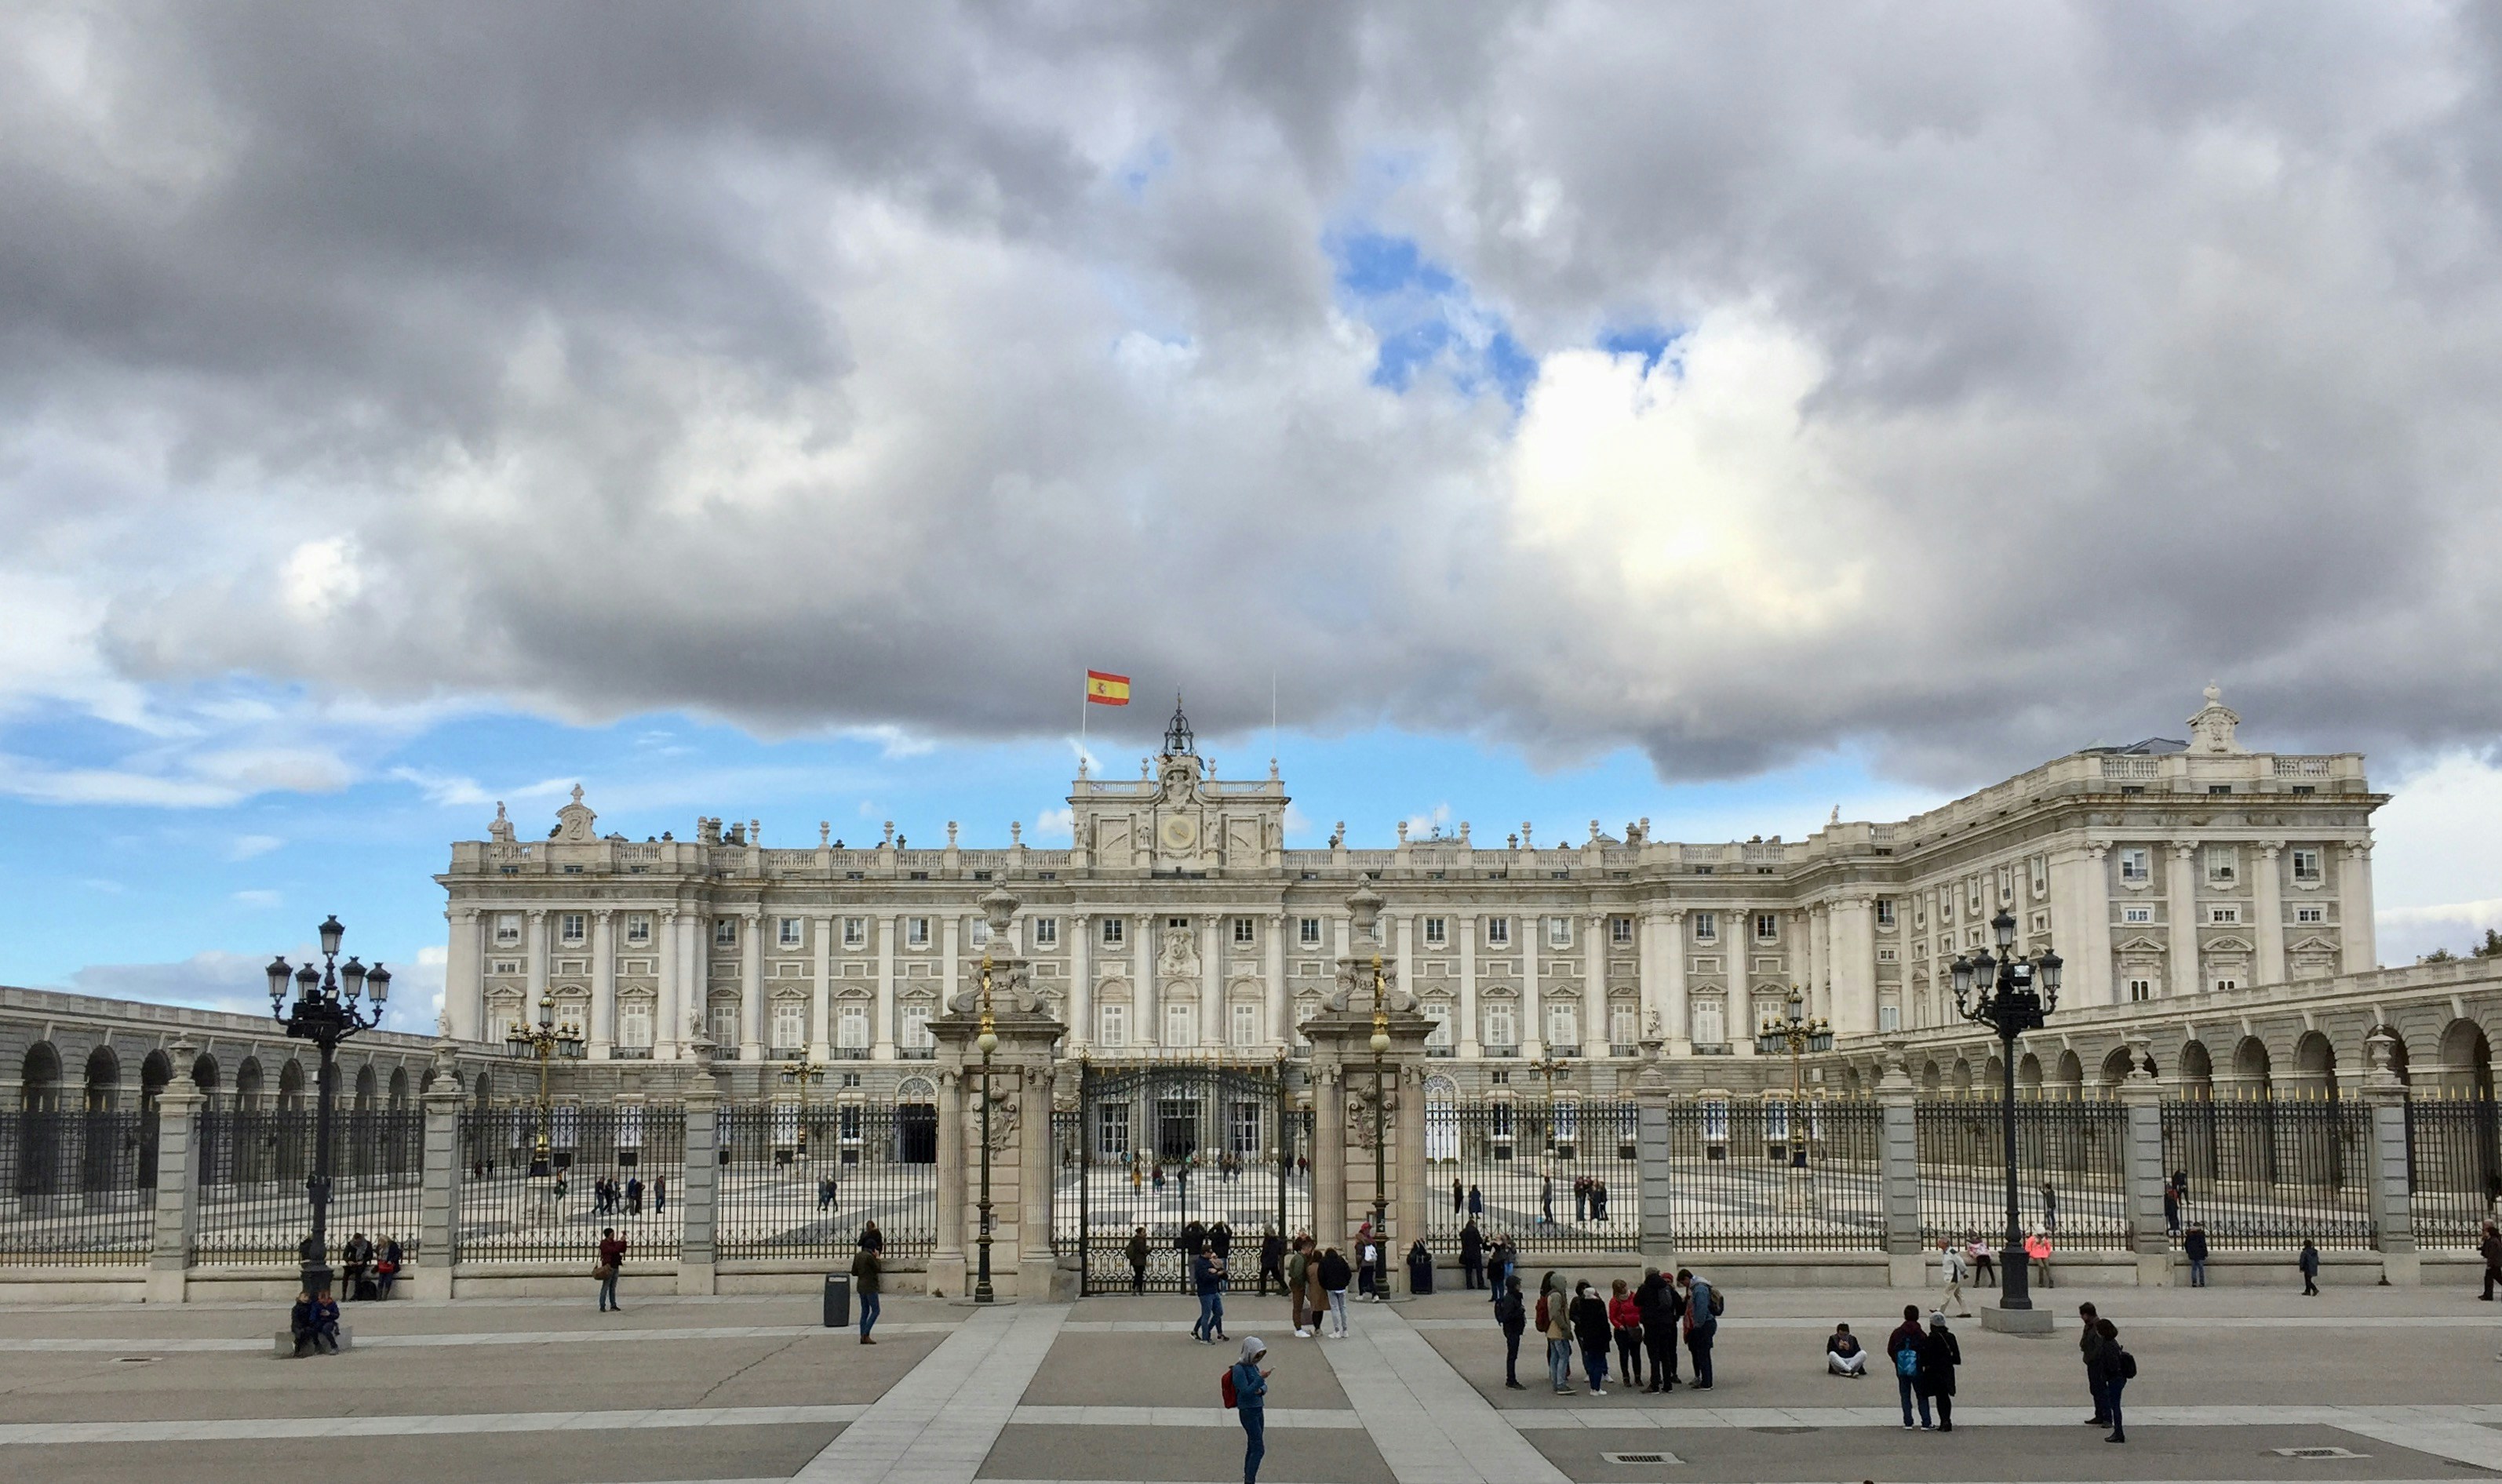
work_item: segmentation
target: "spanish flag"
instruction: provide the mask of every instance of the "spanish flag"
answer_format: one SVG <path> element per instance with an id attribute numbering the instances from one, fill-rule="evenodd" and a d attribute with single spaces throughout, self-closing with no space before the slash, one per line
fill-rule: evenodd
<path id="1" fill-rule="evenodd" d="M 1090 670 L 1086 671 L 1086 699 L 1089 703 L 1118 706 L 1129 705 L 1131 686 L 1130 677 Z"/>

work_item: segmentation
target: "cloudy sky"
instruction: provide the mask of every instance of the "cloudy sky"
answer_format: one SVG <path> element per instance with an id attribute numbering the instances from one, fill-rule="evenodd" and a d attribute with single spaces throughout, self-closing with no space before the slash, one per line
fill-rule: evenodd
<path id="1" fill-rule="evenodd" d="M 1385 841 L 1403 817 L 1579 834 L 1592 815 L 1701 840 L 1905 812 L 2083 744 L 2173 733 L 2214 678 L 2263 747 L 2362 749 L 2400 800 L 2381 817 L 2384 959 L 2502 921 L 2501 638 L 2502 20 L 2472 6 L 885 5 L 842 9 L 26 3 L 0 11 L 0 980 L 213 1000 L 333 909 L 398 961 L 439 945 L 443 842 L 479 833 L 497 797 L 534 823 L 580 778 L 610 824 L 639 837 L 722 813 L 795 844 L 835 828 L 1050 838 L 1087 664 L 1137 675 L 1142 704 L 1095 740 L 1125 768 L 1177 686 L 1230 772 L 1265 766 L 1273 696 L 1303 833 Z"/>

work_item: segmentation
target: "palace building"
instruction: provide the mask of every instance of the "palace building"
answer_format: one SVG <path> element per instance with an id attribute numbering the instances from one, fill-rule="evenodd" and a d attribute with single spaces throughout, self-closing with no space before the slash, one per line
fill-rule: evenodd
<path id="1" fill-rule="evenodd" d="M 978 976 L 988 933 L 977 899 L 1002 884 L 1020 900 L 1010 930 L 1047 1007 L 1069 1029 L 1061 1053 L 1100 1060 L 1294 1058 L 1342 954 L 1376 951 L 1435 1023 L 1430 1048 L 1464 1089 L 1512 1084 L 1540 1058 L 1566 1057 L 1622 1087 L 1654 1055 L 1682 1082 L 1753 1089 L 1775 1070 L 1754 1057 L 1754 1029 L 1797 988 L 1848 1050 L 1954 1022 L 1948 966 L 2012 913 L 2022 952 L 2054 946 L 2067 962 L 2065 1004 L 2188 1012 L 2199 998 L 2374 969 L 2370 791 L 2360 756 L 2251 752 L 2212 686 L 2182 740 L 2083 749 L 1907 821 L 1833 821 L 1805 839 L 1689 843 L 1660 837 L 1645 819 L 1573 842 L 1459 832 L 1357 851 L 1340 824 L 1325 849 L 1287 849 L 1285 781 L 1213 777 L 1180 710 L 1134 780 L 1076 779 L 1069 849 L 1030 848 L 1012 824 L 1005 847 L 909 847 L 889 826 L 877 844 L 765 848 L 759 824 L 699 819 L 693 839 L 602 836 L 579 788 L 545 838 L 522 839 L 500 805 L 487 839 L 457 843 L 442 877 L 451 927 L 445 1029 L 457 1039 L 492 1041 L 545 1001 L 588 1042 L 585 1088 L 628 1089 L 709 1041 L 733 1088 L 802 1057 L 836 1067 L 846 1087 L 892 1096 L 935 1051 L 928 1023 Z M 1367 878 L 1386 901 L 1378 943 L 1352 944 L 1346 897 Z"/>

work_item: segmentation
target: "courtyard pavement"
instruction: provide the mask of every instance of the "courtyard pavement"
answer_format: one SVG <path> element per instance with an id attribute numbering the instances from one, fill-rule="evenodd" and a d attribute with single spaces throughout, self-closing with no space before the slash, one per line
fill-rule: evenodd
<path id="1" fill-rule="evenodd" d="M 1217 1401 L 1217 1376 L 1232 1354 L 1188 1339 L 1194 1304 L 1176 1296 L 978 1308 L 921 1298 L 891 1298 L 876 1347 L 818 1327 L 813 1298 L 637 1298 L 623 1313 L 599 1315 L 591 1301 L 529 1299 L 351 1306 L 357 1348 L 338 1358 L 277 1361 L 268 1338 L 282 1316 L 265 1306 L 62 1306 L 0 1308 L 0 1478 L 262 1484 L 274 1468 L 334 1484 L 427 1477 L 581 1484 L 671 1481 L 1233 1480 L 1240 1477 L 1241 1433 Z M 1879 1346 L 1910 1295 L 1879 1290 L 1732 1290 L 1711 1393 L 1551 1395 L 1535 1336 L 1523 1343 L 1523 1393 L 1502 1387 L 1502 1342 L 1482 1295 L 1448 1293 L 1388 1306 L 1357 1305 L 1349 1340 L 1294 1340 L 1280 1299 L 1231 1296 L 1229 1332 L 1265 1337 L 1273 1364 L 1265 1479 L 1280 1484 L 1466 1484 L 1471 1481 L 1742 1480 L 1746 1481 L 2429 1480 L 2502 1476 L 2502 1314 L 2469 1291 L 2337 1288 L 2308 1300 L 2285 1289 L 2050 1291 L 2064 1324 L 2048 1338 L 2014 1338 L 1957 1324 L 1965 1356 L 1954 1433 L 1905 1433 L 1889 1377 L 1843 1381 L 1821 1374 L 1822 1335 L 1838 1318 Z M 2142 1366 L 2127 1395 L 2131 1442 L 2113 1446 L 2088 1427 L 2073 1307 L 2089 1297 L 2115 1321 Z"/>

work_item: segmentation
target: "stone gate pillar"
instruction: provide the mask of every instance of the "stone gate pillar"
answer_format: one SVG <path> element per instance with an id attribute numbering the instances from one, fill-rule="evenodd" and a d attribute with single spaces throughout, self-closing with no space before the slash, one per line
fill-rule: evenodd
<path id="1" fill-rule="evenodd" d="M 1927 1280 L 1920 1196 L 1915 1088 L 1907 1063 L 1907 1042 L 1891 1039 L 1884 1043 L 1883 1063 L 1877 1089 L 1880 1118 L 1878 1164 L 1883 1199 L 1884 1238 L 1891 1286 L 1902 1288 L 1923 1288 Z"/>
<path id="2" fill-rule="evenodd" d="M 190 1075 L 197 1048 L 180 1038 L 167 1048 L 173 1062 L 174 1075 L 159 1094 L 156 1105 L 158 1154 L 155 1215 L 146 1293 L 148 1302 L 181 1302 L 186 1298 L 186 1272 L 197 1226 L 200 1164 L 199 1112 L 207 1100 Z"/>
<path id="3" fill-rule="evenodd" d="M 996 887 L 980 900 L 990 930 L 990 947 L 979 968 L 929 1027 L 935 1040 L 942 1092 L 938 1176 L 942 1211 L 953 1205 L 954 1221 L 942 1220 L 941 1247 L 954 1235 L 957 1249 L 933 1255 L 929 1279 L 932 1290 L 966 1297 L 975 1290 L 982 1234 L 978 1203 L 984 1162 L 983 1112 L 988 1105 L 992 1285 L 997 1299 L 1031 1298 L 1038 1301 L 1073 1293 L 1074 1265 L 1064 1283 L 1051 1231 L 1053 1049 L 1067 1029 L 1033 987 L 1029 961 L 1017 956 L 1010 925 L 1021 902 L 1002 887 Z M 988 1088 L 984 1086 L 986 1029 L 995 1041 L 987 1057 Z"/>
<path id="4" fill-rule="evenodd" d="M 437 1039 L 433 1055 L 432 1077 L 421 1096 L 423 1122 L 419 1236 L 416 1263 L 407 1279 L 414 1297 L 446 1301 L 454 1298 L 459 1191 L 463 1175 L 458 1130 L 465 1094 L 457 1077 L 453 1039 L 446 1035 Z"/>
<path id="5" fill-rule="evenodd" d="M 2365 1082 L 2367 1199 L 2375 1222 L 2376 1243 L 2382 1255 L 2384 1283 L 2411 1287 L 2420 1285 L 2420 1261 L 2412 1225 L 2410 1148 L 2407 1126 L 2407 1088 L 2395 1071 L 2395 1037 L 2384 1028 L 2376 1029 L 2366 1041 L 2367 1073 Z"/>
<path id="6" fill-rule="evenodd" d="M 2120 1162 L 2124 1211 L 2130 1247 L 2137 1259 L 2139 1287 L 2171 1286 L 2174 1272 L 2172 1246 L 2161 1204 L 2168 1178 L 2162 1142 L 2161 1083 L 2150 1070 L 2150 1041 L 2141 1037 L 2127 1042 L 2132 1068 L 2118 1090 L 2124 1117 Z"/>
<path id="7" fill-rule="evenodd" d="M 1423 1085 L 1428 1066 L 1424 1042 L 1435 1027 L 1397 982 L 1397 967 L 1380 931 L 1382 899 L 1367 879 L 1349 898 L 1349 952 L 1338 959 L 1336 988 L 1300 1030 L 1313 1045 L 1312 1067 L 1315 1095 L 1313 1197 L 1316 1239 L 1346 1251 L 1350 1237 L 1379 1204 L 1385 1212 L 1384 1262 L 1394 1289 L 1404 1276 L 1404 1250 L 1426 1231 L 1425 1118 Z"/>

